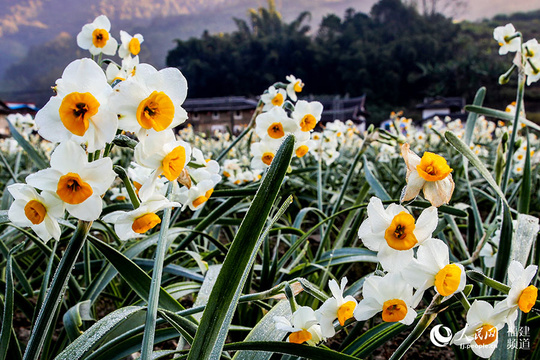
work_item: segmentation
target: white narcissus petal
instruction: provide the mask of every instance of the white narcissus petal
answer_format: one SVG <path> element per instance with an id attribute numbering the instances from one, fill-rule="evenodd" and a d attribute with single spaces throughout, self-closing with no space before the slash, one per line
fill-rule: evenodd
<path id="1" fill-rule="evenodd" d="M 423 188 L 424 197 L 434 206 L 437 207 L 449 203 L 452 194 L 454 189 L 454 182 L 450 173 L 445 179 L 437 181 L 426 181 L 426 182 Z"/>
<path id="2" fill-rule="evenodd" d="M 275 327 L 279 330 L 285 331 L 288 332 L 295 332 L 302 331 L 302 329 L 295 329 L 291 324 L 288 319 L 283 316 L 274 316 Z"/>
<path id="3" fill-rule="evenodd" d="M 436 239 L 427 239 L 418 249 L 417 253 L 417 257 L 418 261 L 422 263 L 426 267 L 432 269 L 437 272 L 444 267 L 449 264 L 449 251 L 448 247 L 442 240 Z"/>
<path id="4" fill-rule="evenodd" d="M 493 353 L 495 350 L 498 344 L 498 336 L 497 334 L 497 339 L 492 343 L 488 345 L 484 345 L 482 346 L 474 344 L 475 345 L 471 345 L 471 350 L 478 356 L 486 359 L 490 358 Z"/>
<path id="5" fill-rule="evenodd" d="M 356 307 L 354 311 L 354 316 L 356 320 L 360 321 L 369 319 L 377 314 L 377 313 L 382 311 L 382 305 L 378 301 L 371 297 L 360 301 Z"/>
<path id="6" fill-rule="evenodd" d="M 70 204 L 66 204 L 66 209 L 70 214 L 78 219 L 85 221 L 92 221 L 98 218 L 101 213 L 102 209 L 102 200 L 99 195 L 93 194 L 80 204 L 74 205 Z"/>
<path id="7" fill-rule="evenodd" d="M 392 219 L 386 213 L 383 205 L 381 200 L 376 197 L 372 197 L 369 202 L 367 208 L 368 217 L 369 217 L 372 230 L 375 234 L 386 230 L 391 223 Z"/>
<path id="8" fill-rule="evenodd" d="M 411 325 L 414 321 L 417 315 L 416 311 L 409 306 L 407 308 L 407 313 L 404 319 L 400 320 L 399 322 L 404 324 L 407 325 Z"/>
<path id="9" fill-rule="evenodd" d="M 472 325 L 473 324 L 483 324 L 487 320 L 489 316 L 493 311 L 493 306 L 487 302 L 482 300 L 475 300 L 471 306 L 467 314 L 467 323 Z"/>
<path id="10" fill-rule="evenodd" d="M 41 170 L 36 173 L 28 175 L 25 179 L 26 183 L 38 189 L 43 190 L 47 190 L 56 193 L 57 189 L 58 180 L 63 174 L 56 170 L 52 168 Z"/>
<path id="11" fill-rule="evenodd" d="M 66 140 L 70 138 L 71 134 L 60 121 L 54 120 L 60 117 L 58 110 L 62 102 L 61 98 L 56 96 L 51 98 L 35 116 L 35 120 L 38 127 L 38 133 L 44 138 L 52 142 L 58 142 Z"/>
<path id="12" fill-rule="evenodd" d="M 107 31 L 110 31 L 111 25 L 110 20 L 104 15 L 99 15 L 93 22 L 93 24 L 97 27 L 95 28 L 103 29 Z"/>
<path id="13" fill-rule="evenodd" d="M 8 217 L 13 224 L 20 226 L 27 227 L 32 225 L 32 222 L 27 218 L 25 213 L 24 208 L 29 201 L 21 199 L 16 199 L 9 208 L 8 213 Z"/>
<path id="14" fill-rule="evenodd" d="M 377 258 L 381 264 L 384 269 L 389 272 L 398 271 L 404 268 L 412 260 L 414 256 L 414 252 L 412 249 L 406 250 L 396 250 L 389 247 L 386 242 L 381 242 L 380 248 L 377 254 Z"/>
<path id="15" fill-rule="evenodd" d="M 438 269 L 433 269 L 426 266 L 421 262 L 415 259 L 413 259 L 401 272 L 402 275 L 407 282 L 417 289 L 424 287 L 428 288 L 434 285 L 434 277 Z"/>
<path id="16" fill-rule="evenodd" d="M 438 224 L 438 212 L 436 207 L 432 206 L 422 211 L 415 224 L 415 229 L 413 232 L 417 240 L 420 244 L 424 241 L 430 238 L 435 230 Z"/>
<path id="17" fill-rule="evenodd" d="M 508 281 L 510 286 L 518 279 L 520 278 L 523 273 L 525 269 L 521 263 L 515 260 L 512 260 L 508 268 Z"/>

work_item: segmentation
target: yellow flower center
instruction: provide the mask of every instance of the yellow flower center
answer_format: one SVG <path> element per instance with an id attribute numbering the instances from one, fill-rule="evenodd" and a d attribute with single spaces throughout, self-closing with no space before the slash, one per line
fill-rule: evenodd
<path id="1" fill-rule="evenodd" d="M 299 344 L 301 344 L 307 341 L 311 340 L 312 336 L 310 332 L 304 329 L 298 332 L 294 332 L 289 335 L 289 342 Z"/>
<path id="2" fill-rule="evenodd" d="M 147 213 L 135 219 L 132 225 L 132 230 L 137 233 L 142 234 L 146 233 L 149 230 L 153 228 L 158 224 L 161 223 L 161 219 L 156 214 L 152 213 Z"/>
<path id="3" fill-rule="evenodd" d="M 208 199 L 210 198 L 214 190 L 213 188 L 209 190 L 205 193 L 205 197 Z"/>
<path id="4" fill-rule="evenodd" d="M 317 121 L 315 117 L 311 114 L 306 114 L 302 119 L 300 122 L 300 126 L 302 131 L 306 132 L 314 129 L 316 125 Z"/>
<path id="5" fill-rule="evenodd" d="M 229 172 L 225 171 L 223 171 L 223 175 L 228 178 L 229 177 L 231 176 Z"/>
<path id="6" fill-rule="evenodd" d="M 109 39 L 109 32 L 104 29 L 95 29 L 92 34 L 92 41 L 94 46 L 98 48 L 103 48 L 107 43 Z"/>
<path id="7" fill-rule="evenodd" d="M 382 317 L 383 321 L 388 322 L 395 322 L 403 320 L 407 314 L 407 305 L 403 300 L 399 299 L 393 299 L 384 302 L 383 306 Z"/>
<path id="8" fill-rule="evenodd" d="M 276 123 L 273 123 L 268 127 L 267 132 L 270 137 L 274 139 L 278 139 L 284 136 L 285 135 L 282 124 L 278 122 L 274 122 Z"/>
<path id="9" fill-rule="evenodd" d="M 294 85 L 294 91 L 297 92 L 301 92 L 303 88 L 304 84 L 300 81 L 302 80 L 297 80 Z"/>
<path id="10" fill-rule="evenodd" d="M 26 217 L 35 225 L 40 224 L 44 219 L 46 215 L 47 211 L 44 205 L 40 202 L 35 200 L 31 200 L 25 205 L 24 210 Z"/>
<path id="11" fill-rule="evenodd" d="M 148 97 L 139 104 L 136 115 L 138 123 L 145 129 L 153 128 L 156 131 L 161 131 L 167 128 L 171 124 L 174 117 L 175 111 L 174 105 L 171 99 L 163 92 L 153 91 Z"/>
<path id="12" fill-rule="evenodd" d="M 437 181 L 445 179 L 450 173 L 453 169 L 450 168 L 444 158 L 436 154 L 429 152 L 425 152 L 421 159 L 420 163 L 416 168 L 419 174 L 424 180 L 429 181 Z"/>
<path id="13" fill-rule="evenodd" d="M 410 249 L 416 245 L 417 240 L 413 232 L 415 228 L 415 221 L 412 215 L 405 212 L 401 212 L 394 217 L 390 225 L 385 232 L 385 239 L 390 247 L 396 250 L 406 250 Z"/>
<path id="14" fill-rule="evenodd" d="M 347 320 L 353 316 L 354 308 L 355 310 L 356 305 L 354 301 L 349 301 L 340 306 L 337 312 L 337 317 L 339 322 L 341 326 L 345 326 L 344 325 L 346 321 Z"/>
<path id="15" fill-rule="evenodd" d="M 495 341 L 496 341 L 498 332 L 496 327 L 493 326 L 489 324 L 486 324 L 476 329 L 474 336 L 474 341 L 479 345 L 486 345 L 490 344 Z"/>
<path id="16" fill-rule="evenodd" d="M 460 267 L 454 264 L 447 265 L 436 274 L 435 279 L 435 284 L 436 288 L 440 295 L 444 296 L 448 296 L 452 294 L 456 291 L 459 286 L 461 278 L 461 271 Z"/>
<path id="17" fill-rule="evenodd" d="M 197 207 L 202 204 L 208 200 L 208 197 L 204 196 L 198 196 L 192 203 L 193 207 Z"/>
<path id="18" fill-rule="evenodd" d="M 68 173 L 68 174 L 61 176 L 58 183 L 56 192 L 59 197 L 66 203 L 74 205 L 79 204 L 83 202 L 90 197 L 93 193 L 92 187 L 87 183 L 82 180 L 78 174 L 74 173 Z"/>
<path id="19" fill-rule="evenodd" d="M 306 145 L 302 145 L 296 149 L 296 156 L 300 158 L 307 154 L 309 150 L 309 147 Z"/>
<path id="20" fill-rule="evenodd" d="M 266 152 L 262 155 L 261 159 L 264 164 L 269 165 L 270 165 L 274 157 L 274 154 L 270 152 Z"/>
<path id="21" fill-rule="evenodd" d="M 272 98 L 271 103 L 275 106 L 281 106 L 283 104 L 284 100 L 284 98 L 282 94 L 280 93 L 278 93 Z"/>
<path id="22" fill-rule="evenodd" d="M 132 55 L 138 55 L 140 51 L 140 42 L 137 38 L 133 37 L 130 41 L 128 45 L 129 50 Z"/>
<path id="23" fill-rule="evenodd" d="M 88 92 L 85 93 L 73 92 L 64 97 L 59 108 L 59 116 L 64 126 L 73 134 L 79 136 L 83 136 L 86 132 L 89 126 L 89 119 L 93 116 L 97 114 L 100 104 L 92 94 Z"/>
<path id="24" fill-rule="evenodd" d="M 177 179 L 184 168 L 186 160 L 186 154 L 184 146 L 176 146 L 170 153 L 166 155 L 162 162 L 163 174 L 169 181 L 173 181 Z"/>
<path id="25" fill-rule="evenodd" d="M 538 291 L 538 290 L 535 286 L 531 285 L 530 285 L 522 291 L 519 297 L 518 301 L 518 305 L 521 310 L 525 313 L 527 313 L 531 310 L 537 299 Z"/>

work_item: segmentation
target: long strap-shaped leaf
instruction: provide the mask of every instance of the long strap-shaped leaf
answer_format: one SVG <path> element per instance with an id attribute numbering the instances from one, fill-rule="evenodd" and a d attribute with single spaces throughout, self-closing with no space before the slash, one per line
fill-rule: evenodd
<path id="1" fill-rule="evenodd" d="M 195 360 L 202 360 L 214 358 L 218 358 L 225 342 L 226 334 L 236 307 L 242 289 L 255 257 L 258 248 L 262 239 L 259 237 L 278 193 L 290 162 L 294 146 L 294 138 L 291 134 L 284 141 L 273 160 L 251 205 L 233 241 L 211 294 L 189 354 L 188 359 Z"/>
<path id="2" fill-rule="evenodd" d="M 12 330 L 13 318 L 14 289 L 13 285 L 12 262 L 12 256 L 8 255 L 7 261 L 6 272 L 6 281 L 5 304 L 0 334 L 0 359 L 3 360 L 7 359 L 7 354 L 9 342 Z"/>

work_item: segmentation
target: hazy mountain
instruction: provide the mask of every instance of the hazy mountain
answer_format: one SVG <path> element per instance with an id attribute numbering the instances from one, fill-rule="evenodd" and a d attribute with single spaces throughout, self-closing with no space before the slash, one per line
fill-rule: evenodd
<path id="1" fill-rule="evenodd" d="M 75 0 L 0 0 L 0 47 L 2 55 L 0 61 L 0 98 L 7 100 L 36 100 L 39 104 L 51 94 L 47 87 L 37 87 L 44 84 L 52 85 L 65 66 L 75 58 L 90 55 L 77 48 L 75 38 L 82 26 L 101 14 L 107 15 L 112 23 L 112 35 L 119 41 L 119 30 L 125 30 L 132 34 L 141 33 L 145 38 L 141 53 L 141 61 L 150 63 L 158 67 L 164 67 L 167 52 L 175 46 L 174 39 L 186 39 L 190 37 L 199 37 L 206 30 L 212 33 L 228 32 L 236 29 L 232 17 L 247 18 L 247 9 L 266 6 L 267 0 Z M 347 8 L 353 8 L 358 12 L 368 13 L 375 0 L 274 0 L 285 21 L 290 21 L 303 11 L 308 10 L 312 15 L 310 26 L 316 30 L 323 16 L 332 13 L 342 16 Z M 456 18 L 474 19 L 521 10 L 526 11 L 540 6 L 529 0 L 475 0 L 469 2 L 467 10 L 461 9 Z M 457 0 L 432 0 L 438 4 L 452 3 Z M 35 94 L 28 94 L 28 88 L 35 84 Z M 417 0 L 403 0 L 409 3 L 423 4 Z"/>

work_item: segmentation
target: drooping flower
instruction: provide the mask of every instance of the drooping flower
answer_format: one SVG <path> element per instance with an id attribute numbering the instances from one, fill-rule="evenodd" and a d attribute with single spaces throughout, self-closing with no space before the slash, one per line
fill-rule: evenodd
<path id="1" fill-rule="evenodd" d="M 466 274 L 463 265 L 459 264 L 449 264 L 449 250 L 446 244 L 442 241 L 438 239 L 427 239 L 417 251 L 417 257 L 411 261 L 401 273 L 405 280 L 418 290 L 423 291 L 434 285 L 436 292 L 445 297 L 463 290 L 466 284 Z"/>
<path id="2" fill-rule="evenodd" d="M 118 67 L 116 64 L 111 62 L 107 67 L 105 72 L 107 80 L 111 85 L 117 81 L 123 81 L 136 74 L 136 69 L 139 64 L 139 56 L 134 57 L 129 57 L 122 59 L 122 66 Z"/>
<path id="3" fill-rule="evenodd" d="M 334 337 L 335 331 L 333 323 L 336 318 L 342 327 L 347 320 L 353 317 L 353 313 L 357 305 L 357 301 L 350 295 L 343 297 L 343 293 L 348 280 L 345 276 L 341 281 L 341 286 L 333 279 L 329 281 L 329 287 L 333 296 L 324 302 L 322 306 L 315 312 L 315 314 L 320 324 L 323 337 Z"/>
<path id="4" fill-rule="evenodd" d="M 358 234 L 367 248 L 377 252 L 377 257 L 384 269 L 388 271 L 396 271 L 401 269 L 413 259 L 413 248 L 430 238 L 437 225 L 438 221 L 437 208 L 433 207 L 429 207 L 422 212 L 417 221 L 414 218 L 403 206 L 396 204 L 391 204 L 385 209 L 380 198 L 372 197 L 367 207 L 368 218 L 364 220 L 359 229 Z"/>
<path id="5" fill-rule="evenodd" d="M 54 192 L 64 202 L 66 210 L 73 216 L 81 220 L 92 221 L 98 218 L 102 209 L 102 201 L 101 196 L 106 192 L 113 182 L 116 176 L 112 168 L 112 160 L 107 157 L 89 163 L 85 152 L 75 141 L 69 140 L 60 144 L 51 155 L 51 167 L 30 175 L 26 178 L 26 182 L 30 185 L 41 190 Z"/>
<path id="6" fill-rule="evenodd" d="M 52 237 L 57 240 L 60 238 L 61 232 L 57 219 L 62 217 L 64 210 L 63 203 L 56 194 L 49 191 L 44 191 L 40 194 L 30 185 L 17 183 L 6 187 L 15 200 L 9 208 L 8 215 L 10 221 L 16 225 L 25 227 L 29 226 L 43 241 L 47 241 Z"/>
<path id="7" fill-rule="evenodd" d="M 516 30 L 512 24 L 507 24 L 504 26 L 500 26 L 494 29 L 493 36 L 495 40 L 499 43 L 499 54 L 504 55 L 509 52 L 513 52 L 520 51 L 521 44 L 521 40 L 519 36 L 517 36 Z"/>
<path id="8" fill-rule="evenodd" d="M 297 97 L 296 93 L 297 93 L 301 92 L 304 86 L 304 84 L 301 79 L 296 78 L 294 75 L 288 75 L 290 76 L 286 76 L 286 80 L 290 82 L 289 83 L 286 88 L 287 94 L 291 100 L 296 102 L 297 101 Z"/>
<path id="9" fill-rule="evenodd" d="M 181 187 L 180 189 L 173 192 L 173 199 L 183 204 L 183 208 L 189 207 L 192 210 L 197 210 L 201 206 L 208 201 L 214 190 L 215 183 L 211 180 L 207 179 L 201 181 L 196 184 L 192 184 L 189 188 L 185 186 Z"/>
<path id="10" fill-rule="evenodd" d="M 135 34 L 133 37 L 126 32 L 121 30 L 120 33 L 121 44 L 118 51 L 120 57 L 124 59 L 130 56 L 137 56 L 140 51 L 140 45 L 144 40 L 142 34 Z"/>
<path id="11" fill-rule="evenodd" d="M 540 79 L 540 56 L 538 57 L 532 58 L 528 58 L 525 67 L 524 71 L 527 76 L 527 85 L 530 85 Z"/>
<path id="12" fill-rule="evenodd" d="M 121 240 L 127 240 L 133 238 L 144 236 L 145 233 L 161 223 L 161 219 L 156 213 L 164 209 L 172 207 L 180 207 L 181 204 L 167 200 L 166 198 L 160 195 L 153 194 L 153 198 L 143 201 L 137 209 L 130 211 L 116 211 L 103 217 L 103 221 L 114 223 L 115 232 Z"/>
<path id="13" fill-rule="evenodd" d="M 414 199 L 422 189 L 425 198 L 434 206 L 438 207 L 449 202 L 453 193 L 455 185 L 452 179 L 451 170 L 444 158 L 439 155 L 429 152 L 425 152 L 421 158 L 410 150 L 409 143 L 404 143 L 401 148 L 401 152 L 407 167 L 407 173 L 406 177 L 407 183 L 402 195 L 401 201 L 406 201 Z"/>
<path id="14" fill-rule="evenodd" d="M 89 50 L 92 55 L 97 55 L 101 53 L 112 56 L 115 55 L 118 44 L 116 40 L 109 33 L 111 26 L 109 19 L 104 15 L 99 15 L 92 23 L 84 25 L 81 31 L 77 36 L 77 45 L 83 49 Z"/>
<path id="15" fill-rule="evenodd" d="M 363 298 L 359 303 L 354 311 L 354 317 L 359 321 L 366 320 L 381 312 L 383 321 L 388 322 L 400 322 L 406 325 L 410 325 L 416 317 L 416 311 L 412 308 L 416 307 L 418 300 L 413 297 L 413 289 L 411 285 L 405 282 L 399 274 L 395 273 L 389 273 L 383 277 L 374 275 L 367 278 L 364 283 L 362 292 Z"/>
<path id="16" fill-rule="evenodd" d="M 113 91 L 100 67 L 93 61 L 89 59 L 78 59 L 69 64 L 64 71 L 61 78 L 56 81 L 56 87 L 57 95 L 50 98 L 46 105 L 37 113 L 35 119 L 39 134 L 44 138 L 52 142 L 59 142 L 71 139 L 87 146 L 87 151 L 92 152 L 104 148 L 105 144 L 112 142 L 116 133 L 118 121 L 116 115 L 109 108 L 109 98 Z"/>
<path id="17" fill-rule="evenodd" d="M 509 332 L 514 332 L 515 324 L 518 314 L 518 309 L 525 313 L 529 313 L 536 302 L 538 294 L 538 290 L 536 286 L 530 284 L 537 272 L 538 266 L 534 265 L 530 265 L 525 268 L 518 261 L 512 260 L 508 268 L 508 282 L 511 287 L 506 300 L 502 302 L 501 307 L 497 307 L 506 313 Z"/>
<path id="18" fill-rule="evenodd" d="M 174 128 L 184 122 L 187 118 L 187 113 L 181 106 L 187 96 L 187 80 L 177 68 L 166 68 L 159 71 L 147 64 L 140 64 L 137 68 L 136 74 L 125 81 L 120 82 L 114 89 L 114 94 L 111 100 L 115 105 L 115 111 L 119 116 L 118 127 L 123 130 L 135 133 L 140 139 L 151 129 L 158 131 Z"/>
<path id="19" fill-rule="evenodd" d="M 282 107 L 285 101 L 287 94 L 285 89 L 277 89 L 273 86 L 270 86 L 267 91 L 261 97 L 262 102 L 263 100 L 264 105 L 262 109 L 263 112 L 267 111 L 275 107 Z"/>
<path id="20" fill-rule="evenodd" d="M 497 346 L 498 342 L 498 331 L 504 327 L 505 321 L 505 313 L 498 310 L 496 305 L 495 308 L 487 302 L 482 300 L 475 300 L 467 313 L 467 323 L 464 329 L 457 332 L 452 339 L 452 344 L 461 345 L 470 345 L 471 350 L 478 356 L 485 358 L 489 358 L 492 354 Z"/>
<path id="21" fill-rule="evenodd" d="M 286 318 L 282 316 L 275 316 L 274 319 L 276 328 L 280 330 L 292 333 L 288 337 L 288 342 L 300 344 L 305 342 L 310 345 L 315 345 L 322 341 L 323 337 L 321 333 L 321 329 L 315 316 L 314 310 L 312 308 L 305 306 L 301 306 L 292 314 L 292 323 Z"/>

